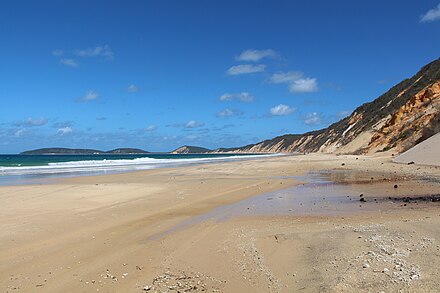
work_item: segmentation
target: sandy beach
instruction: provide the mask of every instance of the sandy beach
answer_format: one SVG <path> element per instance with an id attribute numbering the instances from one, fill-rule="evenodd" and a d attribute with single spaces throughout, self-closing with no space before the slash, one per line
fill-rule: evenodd
<path id="1" fill-rule="evenodd" d="M 392 163 L 391 154 L 361 156 L 310 154 L 201 165 L 117 174 L 52 180 L 41 185 L 0 186 L 0 292 L 172 292 L 204 291 L 211 292 L 381 292 L 435 292 L 439 288 L 440 260 L 440 204 L 440 167 Z"/>

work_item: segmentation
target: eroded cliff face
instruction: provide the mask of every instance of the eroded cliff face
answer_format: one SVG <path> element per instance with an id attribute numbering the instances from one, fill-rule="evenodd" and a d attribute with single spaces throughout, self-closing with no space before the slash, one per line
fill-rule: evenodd
<path id="1" fill-rule="evenodd" d="M 440 106 L 440 81 L 437 82 L 419 92 L 387 119 L 384 122 L 383 126 L 375 132 L 368 145 L 363 151 L 371 152 L 389 149 L 394 149 L 398 152 L 402 152 L 410 148 L 420 142 L 439 132 Z"/>
<path id="2" fill-rule="evenodd" d="M 440 58 L 424 67 L 413 77 L 403 81 L 378 98 L 357 108 L 351 115 L 329 126 L 328 128 L 300 135 L 286 135 L 254 144 L 238 148 L 222 149 L 215 150 L 215 152 L 255 153 L 302 152 L 351 153 L 351 154 L 368 153 L 391 150 L 398 152 L 402 152 L 440 131 Z"/>

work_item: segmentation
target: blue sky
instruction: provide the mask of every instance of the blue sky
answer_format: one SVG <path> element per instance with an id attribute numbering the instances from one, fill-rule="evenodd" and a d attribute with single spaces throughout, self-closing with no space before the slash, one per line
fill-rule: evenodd
<path id="1" fill-rule="evenodd" d="M 425 64 L 439 58 L 440 38 L 440 1 L 322 1 L 56 1 L 18 1 L 0 1 L 0 102 L 0 153 L 14 153 L 40 147 L 66 147 L 108 149 L 120 147 L 136 147 L 151 151 L 168 151 L 185 144 L 211 148 L 239 146 L 288 133 L 300 133 L 325 127 L 350 113 L 358 106 L 375 98 L 403 79 L 412 76 Z"/>

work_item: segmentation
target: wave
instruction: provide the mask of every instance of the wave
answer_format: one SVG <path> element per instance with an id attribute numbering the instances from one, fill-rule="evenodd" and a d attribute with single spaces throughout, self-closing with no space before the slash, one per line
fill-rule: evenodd
<path id="1" fill-rule="evenodd" d="M 95 174 L 104 173 L 154 169 L 168 167 L 174 167 L 186 165 L 198 164 L 214 162 L 225 162 L 239 160 L 246 160 L 271 156 L 275 156 L 278 154 L 271 154 L 267 155 L 243 155 L 219 157 L 199 158 L 193 158 L 187 159 L 183 158 L 173 159 L 159 159 L 146 157 L 131 159 L 110 160 L 106 159 L 100 160 L 86 160 L 80 161 L 54 162 L 44 166 L 28 166 L 6 167 L 0 167 L 0 176 L 23 175 L 64 174 L 68 173 L 89 174 Z"/>

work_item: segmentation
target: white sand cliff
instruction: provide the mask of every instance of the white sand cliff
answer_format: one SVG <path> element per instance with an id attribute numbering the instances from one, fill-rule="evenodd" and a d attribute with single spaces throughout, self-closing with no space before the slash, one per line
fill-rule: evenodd
<path id="1" fill-rule="evenodd" d="M 424 141 L 405 152 L 401 154 L 401 155 L 394 159 L 394 162 L 401 163 L 409 163 L 413 162 L 416 164 L 425 165 L 440 166 L 440 133 L 437 134 Z"/>

